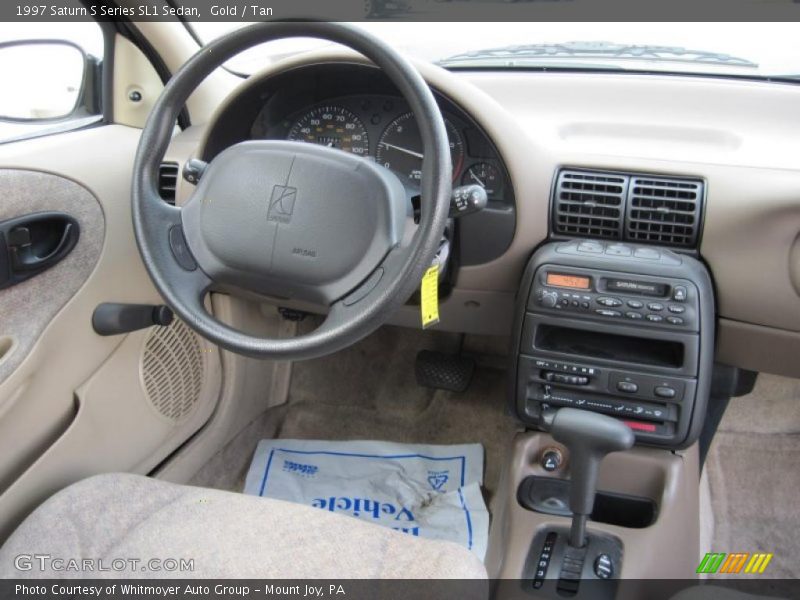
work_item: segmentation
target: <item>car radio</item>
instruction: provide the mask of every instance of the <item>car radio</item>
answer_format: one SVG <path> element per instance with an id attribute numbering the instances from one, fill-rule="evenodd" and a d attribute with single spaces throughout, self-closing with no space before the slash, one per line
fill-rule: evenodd
<path id="1" fill-rule="evenodd" d="M 535 253 L 526 268 L 518 298 L 513 353 L 514 388 L 512 395 L 513 410 L 527 425 L 538 426 L 544 409 L 572 407 L 603 413 L 623 420 L 636 433 L 637 442 L 678 448 L 691 444 L 699 434 L 707 401 L 713 358 L 714 303 L 711 282 L 705 267 L 695 258 L 666 249 L 596 241 L 573 241 L 548 244 Z"/>
<path id="2" fill-rule="evenodd" d="M 624 319 L 641 322 L 646 325 L 660 324 L 682 329 L 696 329 L 696 295 L 690 282 L 640 276 L 636 279 L 610 272 L 603 273 L 593 272 L 584 269 L 550 266 L 542 269 L 534 281 L 533 295 L 538 307 L 569 313 L 590 314 L 608 319 Z"/>

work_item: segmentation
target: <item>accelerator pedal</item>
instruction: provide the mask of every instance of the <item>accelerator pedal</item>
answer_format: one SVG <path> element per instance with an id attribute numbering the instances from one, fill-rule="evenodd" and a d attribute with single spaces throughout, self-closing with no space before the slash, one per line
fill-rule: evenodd
<path id="1" fill-rule="evenodd" d="M 427 350 L 422 350 L 417 354 L 415 364 L 415 374 L 418 385 L 429 388 L 446 390 L 456 392 L 464 392 L 470 384 L 475 367 L 475 360 L 467 357 Z"/>

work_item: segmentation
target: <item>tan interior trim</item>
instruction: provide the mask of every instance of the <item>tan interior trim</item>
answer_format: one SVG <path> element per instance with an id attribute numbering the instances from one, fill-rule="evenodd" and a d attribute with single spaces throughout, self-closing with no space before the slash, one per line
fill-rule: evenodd
<path id="1" fill-rule="evenodd" d="M 696 445 L 681 453 L 641 447 L 607 456 L 601 466 L 598 489 L 649 497 L 658 501 L 659 512 L 656 522 L 645 529 L 631 529 L 601 523 L 589 522 L 589 529 L 608 533 L 623 541 L 623 566 L 619 577 L 625 579 L 694 579 L 699 557 L 699 531 L 698 454 Z M 545 433 L 520 433 L 515 437 L 511 454 L 502 478 L 500 491 L 492 509 L 493 518 L 486 564 L 490 576 L 505 579 L 518 579 L 522 576 L 525 561 L 536 532 L 543 528 L 557 526 L 569 526 L 569 519 L 532 512 L 521 507 L 516 498 L 520 482 L 529 475 L 551 476 L 539 466 L 539 457 L 544 448 L 555 446 L 562 448 L 567 466 L 569 461 L 568 451 Z"/>
<path id="2" fill-rule="evenodd" d="M 127 335 L 112 355 L 94 375 L 75 391 L 77 411 L 67 429 L 0 497 L 0 510 L 4 516 L 0 525 L 0 539 L 43 498 L 72 483 L 99 473 L 120 471 L 147 474 L 207 421 L 217 402 L 221 379 L 219 355 L 215 347 L 207 346 L 202 354 L 204 376 L 200 395 L 194 408 L 184 419 L 169 419 L 154 409 L 147 398 L 137 369 L 146 341 L 152 330 L 146 329 Z"/>
<path id="3" fill-rule="evenodd" d="M 800 158 L 787 140 L 800 137 L 800 126 L 794 116 L 800 100 L 800 87 L 723 79 L 659 76 L 509 72 L 450 72 L 427 63 L 415 63 L 427 81 L 473 116 L 497 144 L 513 182 L 517 204 L 517 228 L 512 245 L 504 255 L 493 262 L 460 269 L 453 301 L 443 302 L 444 329 L 508 335 L 508 319 L 487 319 L 485 312 L 465 310 L 460 301 L 473 293 L 487 294 L 482 304 L 496 308 L 516 291 L 524 264 L 537 245 L 546 239 L 550 186 L 556 169 L 562 165 L 703 177 L 708 183 L 706 223 L 701 250 L 713 273 L 721 318 L 772 328 L 762 334 L 780 336 L 785 331 L 800 331 L 800 265 L 797 239 L 800 232 Z M 268 76 L 303 65 L 339 61 L 366 62 L 361 56 L 341 49 L 326 49 L 287 58 L 260 70 L 215 108 L 222 111 L 241 90 Z M 773 370 L 745 345 L 728 349 L 728 335 L 717 346 L 727 361 L 740 367 L 758 363 Z M 192 143 L 203 139 L 204 131 L 194 129 L 176 137 L 177 161 L 192 155 Z M 403 310 L 391 322 L 415 325 L 413 310 Z M 800 375 L 800 363 L 790 370 L 783 364 L 779 373 Z M 181 189 L 181 198 L 187 198 L 191 190 Z"/>
<path id="4" fill-rule="evenodd" d="M 0 385 L 0 404 L 2 412 L 3 488 L 8 488 L 0 497 L 0 538 L 25 514 L 59 487 L 92 473 L 91 469 L 146 471 L 160 462 L 200 424 L 193 421 L 181 430 L 152 429 L 162 434 L 162 443 L 158 449 L 149 435 L 153 413 L 137 412 L 143 403 L 136 356 L 127 351 L 140 335 L 102 337 L 91 329 L 92 312 L 102 302 L 157 304 L 162 302 L 143 266 L 133 236 L 130 208 L 131 165 L 139 139 L 139 129 L 116 125 L 107 125 L 0 146 L 0 164 L 5 168 L 33 170 L 67 177 L 83 185 L 100 203 L 105 223 L 101 254 L 87 280 L 48 323 L 26 357 Z M 129 385 L 110 385 L 96 398 L 87 391 L 101 389 L 87 384 L 123 356 L 128 356 L 125 367 L 118 369 L 136 380 L 124 379 Z M 115 425 L 126 428 L 110 440 L 102 435 L 115 431 Z M 110 445 L 98 450 L 98 439 L 104 439 Z M 141 434 L 145 443 L 125 438 Z M 81 154 L 76 161 L 76 147 Z"/>
<path id="5" fill-rule="evenodd" d="M 200 431 L 165 463 L 155 475 L 157 478 L 184 484 L 209 460 L 243 429 L 266 409 L 287 402 L 291 375 L 291 363 L 286 361 L 268 361 L 249 358 L 226 351 L 221 351 L 225 377 L 221 397 L 216 410 L 204 428 Z M 223 294 L 211 294 L 214 314 L 224 322 L 239 329 L 258 335 L 277 337 L 289 337 L 295 334 L 296 324 L 282 319 L 275 308 Z"/>
<path id="6" fill-rule="evenodd" d="M 147 118 L 154 104 L 164 87 L 158 74 L 146 56 L 131 42 L 117 33 L 115 37 L 113 83 L 113 116 L 116 123 L 133 127 L 143 128 Z M 130 100 L 133 93 L 140 94 L 141 99 L 137 101 Z"/>
<path id="7" fill-rule="evenodd" d="M 180 22 L 142 22 L 134 23 L 138 29 L 158 52 L 170 71 L 174 73 L 194 54 L 200 50 L 196 43 Z M 203 82 L 186 102 L 192 123 L 197 125 L 207 123 L 210 116 L 223 100 L 230 90 L 243 81 L 243 79 L 220 67 Z M 119 4 L 125 4 L 128 0 L 120 0 Z"/>
<path id="8" fill-rule="evenodd" d="M 793 377 L 800 377 L 800 333 L 756 325 L 722 318 L 718 320 L 716 361 L 754 371 Z"/>

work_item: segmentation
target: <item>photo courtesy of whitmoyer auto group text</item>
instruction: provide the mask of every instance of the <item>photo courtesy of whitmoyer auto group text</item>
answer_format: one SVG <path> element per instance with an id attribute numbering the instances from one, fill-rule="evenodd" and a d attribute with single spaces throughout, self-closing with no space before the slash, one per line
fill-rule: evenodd
<path id="1" fill-rule="evenodd" d="M 0 5 L 0 600 L 800 600 L 800 0 L 1 0 Z"/>

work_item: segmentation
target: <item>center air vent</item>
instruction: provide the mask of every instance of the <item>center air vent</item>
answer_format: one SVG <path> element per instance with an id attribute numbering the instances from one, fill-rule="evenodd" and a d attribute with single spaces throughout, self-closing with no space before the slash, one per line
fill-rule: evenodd
<path id="1" fill-rule="evenodd" d="M 622 238 L 623 212 L 623 205 L 629 178 L 621 175 L 562 170 L 558 176 L 555 192 L 555 201 L 553 211 L 553 226 L 556 233 L 564 235 L 613 239 Z"/>
<path id="2" fill-rule="evenodd" d="M 633 241 L 648 242 L 664 245 L 691 247 L 696 245 L 702 197 L 703 184 L 697 181 L 635 176 L 631 178 L 627 215 L 627 224 L 628 238 Z"/>
<path id="3" fill-rule="evenodd" d="M 701 180 L 693 179 L 582 170 L 560 170 L 555 184 L 552 208 L 552 227 L 554 233 L 561 236 L 627 240 L 642 243 L 692 248 L 696 246 L 700 235 L 704 184 Z"/>
<path id="4" fill-rule="evenodd" d="M 172 162 L 164 162 L 159 166 L 158 183 L 158 187 L 159 195 L 169 204 L 175 205 L 179 168 L 178 163 Z"/>

